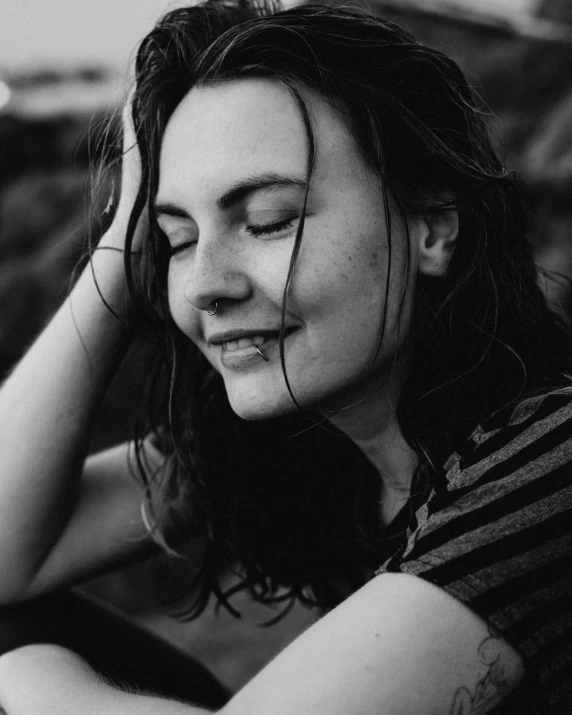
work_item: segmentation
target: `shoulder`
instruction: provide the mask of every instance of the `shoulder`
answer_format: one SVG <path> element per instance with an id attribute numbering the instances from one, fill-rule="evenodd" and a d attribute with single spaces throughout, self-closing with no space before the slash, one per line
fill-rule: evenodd
<path id="1" fill-rule="evenodd" d="M 435 476 L 433 487 L 428 499 L 418 511 L 417 532 L 422 529 L 425 536 L 438 527 L 441 521 L 447 524 L 450 536 L 467 532 L 486 523 L 496 523 L 496 533 L 502 533 L 503 527 L 498 521 L 512 513 L 541 510 L 545 499 L 557 498 L 560 507 L 572 505 L 572 389 L 564 389 L 529 398 L 500 410 L 479 425 L 470 436 L 448 459 Z M 518 523 L 514 522 L 510 531 L 518 530 Z"/>
<path id="2" fill-rule="evenodd" d="M 501 409 L 479 425 L 470 436 L 449 458 L 436 478 L 435 491 L 440 496 L 433 506 L 443 506 L 454 501 L 458 507 L 478 503 L 483 506 L 529 484 L 528 491 L 529 503 L 534 504 L 550 493 L 571 488 L 572 440 L 572 387 L 535 396 Z M 512 500 L 513 507 L 525 505 Z"/>
<path id="3" fill-rule="evenodd" d="M 420 505 L 410 523 L 407 538 L 398 552 L 381 567 L 380 572 L 401 572 L 418 576 L 445 590 L 487 621 L 527 658 L 530 667 L 543 678 L 564 678 L 572 656 L 572 390 L 565 388 L 529 398 L 503 408 L 482 423 L 450 457 L 437 475 L 429 498 Z"/>
<path id="4" fill-rule="evenodd" d="M 460 450 L 460 458 L 466 457 L 466 463 L 476 463 L 487 456 L 499 453 L 506 456 L 519 451 L 535 443 L 535 449 L 528 452 L 528 456 L 534 457 L 535 453 L 548 452 L 559 445 L 566 442 L 572 435 L 570 428 L 572 423 L 572 386 L 540 394 L 506 406 L 496 412 L 478 426 Z"/>

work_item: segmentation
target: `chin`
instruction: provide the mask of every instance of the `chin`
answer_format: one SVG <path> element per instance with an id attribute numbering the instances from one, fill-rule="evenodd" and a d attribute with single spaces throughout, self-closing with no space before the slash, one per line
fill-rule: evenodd
<path id="1" fill-rule="evenodd" d="M 232 409 L 239 418 L 249 421 L 257 421 L 278 418 L 296 412 L 298 409 L 289 396 L 287 405 L 282 401 L 273 402 L 267 399 L 255 400 L 233 399 L 229 396 L 229 402 Z"/>
<path id="2" fill-rule="evenodd" d="M 298 412 L 298 408 L 285 387 L 282 391 L 277 387 L 265 389 L 243 389 L 237 389 L 236 385 L 226 385 L 228 399 L 230 406 L 237 416 L 244 420 L 253 421 L 277 418 Z"/>
<path id="3" fill-rule="evenodd" d="M 335 412 L 362 394 L 354 384 L 340 392 L 338 380 L 334 386 L 328 385 L 318 386 L 314 384 L 310 390 L 301 386 L 291 385 L 298 404 L 297 406 L 284 384 L 281 389 L 274 383 L 272 387 L 268 385 L 239 385 L 227 382 L 225 386 L 229 403 L 236 415 L 244 420 L 253 421 L 278 418 L 299 412 L 300 408 L 311 411 L 324 409 Z"/>

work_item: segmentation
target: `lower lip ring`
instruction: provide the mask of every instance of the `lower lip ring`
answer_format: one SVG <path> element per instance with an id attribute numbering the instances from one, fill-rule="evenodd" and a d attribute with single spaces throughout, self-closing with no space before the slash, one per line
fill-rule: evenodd
<path id="1" fill-rule="evenodd" d="M 271 361 L 267 351 L 274 351 L 274 349 L 279 349 L 279 336 L 267 338 L 261 345 L 256 345 L 252 344 L 249 348 L 254 347 L 256 351 L 250 351 L 246 354 L 242 352 L 245 349 L 240 349 L 233 351 L 228 351 L 223 343 L 221 347 L 221 361 L 224 367 L 231 369 L 236 369 L 245 368 L 249 366 L 261 365 Z M 285 335 L 285 340 L 292 334 L 292 330 Z"/>
<path id="2" fill-rule="evenodd" d="M 261 351 L 259 346 L 255 346 L 257 352 L 264 361 L 267 362 L 269 361 L 269 358 Z"/>

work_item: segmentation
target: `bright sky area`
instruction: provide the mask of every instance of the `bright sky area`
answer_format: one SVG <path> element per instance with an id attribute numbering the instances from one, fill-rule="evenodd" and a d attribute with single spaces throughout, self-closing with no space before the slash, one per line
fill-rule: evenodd
<path id="1" fill-rule="evenodd" d="M 184 0 L 0 0 L 0 70 L 16 70 L 81 65 L 107 65 L 113 67 L 122 74 L 126 72 L 132 50 L 161 14 L 168 8 L 189 4 Z M 528 11 L 536 4 L 536 0 L 448 0 L 473 8 L 495 12 Z"/>

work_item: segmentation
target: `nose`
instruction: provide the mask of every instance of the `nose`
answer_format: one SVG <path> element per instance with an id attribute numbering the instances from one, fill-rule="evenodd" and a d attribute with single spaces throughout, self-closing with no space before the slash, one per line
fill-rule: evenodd
<path id="1" fill-rule="evenodd" d="M 251 283 L 245 263 L 245 257 L 236 242 L 230 237 L 212 237 L 202 236 L 197 244 L 191 265 L 186 276 L 184 295 L 186 300 L 199 310 L 206 311 L 215 303 L 224 300 L 239 301 L 247 299 L 251 292 Z"/>

